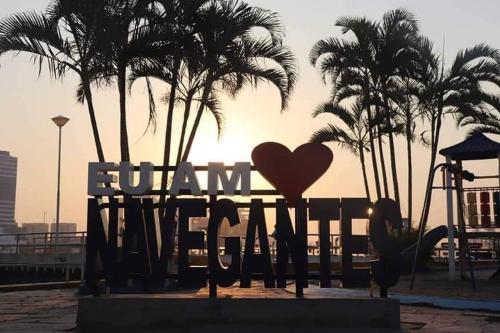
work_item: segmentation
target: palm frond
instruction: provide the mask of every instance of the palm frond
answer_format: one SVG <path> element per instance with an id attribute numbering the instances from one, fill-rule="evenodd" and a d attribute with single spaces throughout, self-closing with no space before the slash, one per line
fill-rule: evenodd
<path id="1" fill-rule="evenodd" d="M 467 136 L 468 137 L 474 136 L 476 134 L 480 134 L 478 133 L 485 134 L 491 134 L 500 135 L 500 127 L 496 126 L 478 125 L 480 126 L 477 126 L 468 131 Z"/>
<path id="2" fill-rule="evenodd" d="M 484 58 L 491 58 L 498 62 L 500 58 L 500 54 L 498 50 L 493 48 L 486 44 L 482 43 L 476 45 L 472 48 L 468 48 L 459 52 L 456 57 L 450 70 L 451 75 L 455 75 L 461 72 L 466 65 L 472 61 Z"/>
<path id="3" fill-rule="evenodd" d="M 83 84 L 84 83 L 80 82 L 77 88 L 76 93 L 76 98 L 78 102 L 82 104 L 85 103 L 85 94 Z"/>
<path id="4" fill-rule="evenodd" d="M 383 30 L 391 34 L 395 32 L 399 33 L 404 30 L 408 31 L 411 33 L 417 33 L 419 29 L 418 25 L 418 21 L 413 13 L 403 8 L 396 8 L 398 9 L 391 10 L 384 14 L 382 20 L 382 24 Z"/>
<path id="5" fill-rule="evenodd" d="M 346 108 L 339 105 L 335 105 L 329 102 L 326 102 L 319 105 L 313 112 L 313 117 L 316 117 L 322 114 L 331 114 L 339 118 L 345 125 L 351 129 L 353 129 L 357 123 L 353 116 L 353 114 L 348 110 Z"/>
<path id="6" fill-rule="evenodd" d="M 359 146 L 357 142 L 354 138 L 350 137 L 348 133 L 340 128 L 331 124 L 315 132 L 312 136 L 310 142 L 318 143 L 333 142 L 338 143 L 342 148 L 348 149 L 357 154 Z"/>
<path id="7" fill-rule="evenodd" d="M 153 88 L 149 77 L 146 77 L 146 81 L 147 89 L 149 104 L 149 112 L 148 123 L 146 131 L 149 129 L 152 129 L 153 134 L 156 133 L 157 127 L 157 116 L 156 107 Z"/>
<path id="8" fill-rule="evenodd" d="M 218 138 L 219 140 L 222 136 L 224 128 L 224 116 L 222 112 L 221 105 L 221 104 L 217 96 L 214 92 L 212 92 L 209 97 L 205 104 L 206 107 L 210 112 L 213 116 L 216 122 L 218 131 Z"/>
<path id="9" fill-rule="evenodd" d="M 46 63 L 50 73 L 54 78 L 61 78 L 69 67 L 79 73 L 80 71 L 74 64 L 78 61 L 73 58 L 71 45 L 62 38 L 59 28 L 42 14 L 31 12 L 26 12 L 12 15 L 0 21 L 0 55 L 8 52 L 21 53 L 27 53 L 31 55 L 33 63 L 37 65 L 39 70 L 39 75 L 42 72 L 44 64 Z"/>

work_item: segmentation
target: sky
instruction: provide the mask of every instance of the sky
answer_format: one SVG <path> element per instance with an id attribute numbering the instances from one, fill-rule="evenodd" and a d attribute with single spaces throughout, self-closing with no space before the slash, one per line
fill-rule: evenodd
<path id="1" fill-rule="evenodd" d="M 387 10 L 403 7 L 415 13 L 420 22 L 422 33 L 432 39 L 439 50 L 444 48 L 446 64 L 450 64 L 459 50 L 483 42 L 500 48 L 498 13 L 500 9 L 498 1 L 480 0 L 399 1 L 395 0 L 313 0 L 247 0 L 248 3 L 278 12 L 286 28 L 287 34 L 285 43 L 290 46 L 298 59 L 300 70 L 300 79 L 291 100 L 289 109 L 281 113 L 279 95 L 274 88 L 266 84 L 246 89 L 234 99 L 227 97 L 223 99 L 225 126 L 223 137 L 218 142 L 215 123 L 209 115 L 205 115 L 193 149 L 191 159 L 195 165 L 206 165 L 210 160 L 227 162 L 250 161 L 251 150 L 261 142 L 272 141 L 283 143 L 292 150 L 309 140 L 312 133 L 328 123 L 336 124 L 336 120 L 327 116 L 311 119 L 312 110 L 328 97 L 328 89 L 323 85 L 319 72 L 308 63 L 308 54 L 316 41 L 331 36 L 341 36 L 334 24 L 338 17 L 350 15 L 363 16 L 378 20 Z M 55 218 L 57 162 L 57 128 L 50 119 L 59 114 L 69 117 L 71 121 L 63 128 L 63 145 L 61 222 L 77 222 L 80 230 L 85 230 L 86 210 L 87 163 L 97 160 L 86 106 L 77 103 L 75 96 L 76 77 L 69 73 L 62 81 L 51 80 L 46 71 L 39 76 L 36 68 L 27 56 L 8 54 L 0 57 L 0 150 L 6 150 L 18 158 L 18 172 L 16 218 L 18 223 L 43 222 L 44 212 L 48 223 Z M 165 126 L 166 105 L 159 106 L 159 127 L 156 133 L 143 135 L 147 122 L 147 96 L 144 82 L 137 82 L 128 101 L 128 126 L 132 160 L 136 165 L 145 160 L 161 166 Z M 336 158 L 326 175 L 306 193 L 304 197 L 365 197 L 360 166 L 358 158 L 334 144 L 329 144 Z M 97 91 L 95 98 L 98 123 L 107 161 L 119 161 L 118 95 L 113 87 Z M 416 143 L 414 163 L 415 174 L 414 207 L 414 221 L 421 209 L 428 165 L 429 151 Z M 39 11 L 46 7 L 48 0 L 20 0 L 0 2 L 0 18 L 15 12 L 32 10 Z M 398 165 L 402 198 L 402 214 L 406 217 L 406 155 L 403 138 L 397 140 Z M 445 192 L 439 191 L 434 193 L 429 222 L 432 227 L 445 224 Z M 446 119 L 440 148 L 461 142 L 465 137 L 466 131 L 457 129 L 453 119 Z M 465 166 L 478 175 L 494 175 L 498 172 L 496 161 L 466 163 Z M 158 98 L 167 91 L 166 85 L 154 84 Z M 176 120 L 180 122 L 181 112 L 176 112 Z"/>

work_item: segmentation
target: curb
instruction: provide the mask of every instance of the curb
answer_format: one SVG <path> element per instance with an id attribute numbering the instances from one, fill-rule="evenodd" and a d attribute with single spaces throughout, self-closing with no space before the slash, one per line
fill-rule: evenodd
<path id="1" fill-rule="evenodd" d="M 76 288 L 80 287 L 81 283 L 80 281 L 71 281 L 69 282 L 58 282 L 38 283 L 26 284 L 8 285 L 4 285 L 0 286 L 0 293 L 14 292 L 19 291 L 47 290 L 63 289 L 67 289 Z"/>

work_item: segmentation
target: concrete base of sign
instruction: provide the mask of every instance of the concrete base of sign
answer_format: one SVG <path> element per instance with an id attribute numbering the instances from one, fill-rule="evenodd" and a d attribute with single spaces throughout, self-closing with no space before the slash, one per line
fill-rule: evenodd
<path id="1" fill-rule="evenodd" d="M 319 328 L 326 332 L 336 328 L 347 328 L 355 330 L 377 328 L 400 329 L 400 312 L 399 301 L 394 299 L 364 298 L 307 298 L 297 299 L 285 291 L 272 290 L 260 292 L 251 289 L 241 296 L 225 296 L 215 299 L 210 299 L 198 293 L 155 294 L 151 295 L 116 295 L 93 298 L 93 297 L 80 298 L 77 319 L 78 331 L 99 332 L 128 331 L 201 332 L 274 332 L 311 332 Z"/>

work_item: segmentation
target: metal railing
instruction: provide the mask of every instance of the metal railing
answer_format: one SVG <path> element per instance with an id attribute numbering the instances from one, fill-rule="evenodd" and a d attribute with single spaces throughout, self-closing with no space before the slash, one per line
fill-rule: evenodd
<path id="1" fill-rule="evenodd" d="M 58 269 L 64 271 L 67 282 L 70 277 L 70 273 L 76 270 L 80 270 L 80 279 L 83 280 L 85 262 L 86 232 L 59 232 L 58 239 L 56 243 L 56 233 L 52 232 L 44 232 L 40 233 L 22 233 L 0 234 L 0 266 L 4 269 L 17 269 L 28 270 L 33 269 L 37 271 L 40 269 Z"/>
<path id="2" fill-rule="evenodd" d="M 48 267 L 65 270 L 66 280 L 69 280 L 70 271 L 77 269 L 80 271 L 82 282 L 85 270 L 86 238 L 86 232 L 60 232 L 57 244 L 56 241 L 56 234 L 53 232 L 44 232 L 40 233 L 22 233 L 0 234 L 0 267 L 6 268 L 13 268 L 17 267 L 43 269 Z M 315 233 L 307 234 L 308 242 L 308 252 L 309 256 L 319 256 L 319 234 Z M 330 254 L 335 257 L 341 254 L 340 234 L 330 234 Z M 268 235 L 269 246 L 272 258 L 275 259 L 277 253 L 276 242 L 272 235 Z M 191 255 L 203 257 L 207 256 L 207 245 L 205 242 L 205 248 L 198 250 L 189 250 Z M 224 256 L 225 250 L 223 245 L 225 237 L 238 237 L 236 236 L 220 236 L 220 243 L 219 250 L 221 255 Z M 359 259 L 364 258 L 369 261 L 370 255 L 353 255 Z M 255 245 L 255 251 L 260 253 L 260 245 L 257 241 Z M 177 248 L 178 238 L 176 234 L 174 253 L 177 253 Z M 244 251 L 245 237 L 241 237 L 242 250 Z"/>
<path id="3" fill-rule="evenodd" d="M 13 254 L 28 253 L 36 253 L 51 254 L 58 250 L 65 252 L 70 251 L 71 253 L 75 253 L 75 249 L 79 254 L 85 246 L 85 242 L 86 232 L 59 232 L 59 240 L 56 244 L 56 232 L 44 232 L 42 233 L 22 233 L 0 234 L 0 254 L 5 253 Z"/>
<path id="4" fill-rule="evenodd" d="M 319 256 L 320 247 L 319 246 L 319 234 L 307 234 L 308 242 L 308 254 L 313 256 L 317 255 Z M 341 255 L 340 234 L 331 234 L 329 238 L 330 238 L 330 255 Z M 225 251 L 224 242 L 226 238 L 239 237 L 240 239 L 241 249 L 244 253 L 245 247 L 246 237 L 231 235 L 228 236 L 219 236 L 219 253 L 222 255 Z M 273 259 L 277 253 L 277 244 L 275 239 L 272 235 L 268 235 L 268 241 L 270 253 Z M 189 249 L 190 254 L 201 255 L 207 255 L 207 242 L 205 239 L 205 243 L 203 249 Z M 256 253 L 260 253 L 260 243 L 256 241 L 255 248 Z M 314 243 L 309 242 L 310 238 L 317 239 Z M 175 235 L 175 241 L 176 245 L 178 241 L 178 235 Z M 195 230 L 202 233 L 207 231 L 201 230 Z M 174 254 L 177 250 L 177 246 L 175 247 Z M 205 238 L 206 240 L 206 233 Z"/>

